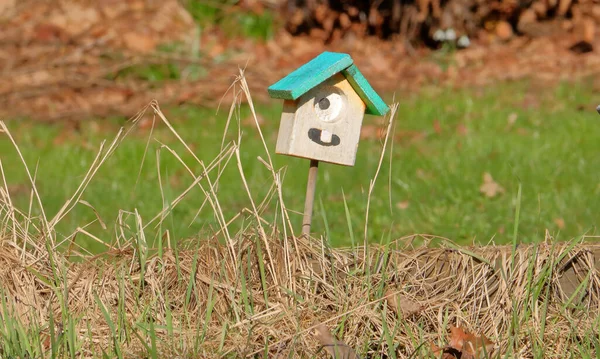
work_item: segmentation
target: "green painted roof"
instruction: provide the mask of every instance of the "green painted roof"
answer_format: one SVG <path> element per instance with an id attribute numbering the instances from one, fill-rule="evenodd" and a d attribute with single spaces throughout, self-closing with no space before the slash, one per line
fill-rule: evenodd
<path id="1" fill-rule="evenodd" d="M 366 105 L 366 114 L 383 115 L 390 109 L 381 98 L 374 90 L 363 75 L 353 63 L 352 58 L 347 54 L 331 52 L 323 52 L 318 56 L 294 71 L 268 88 L 269 95 L 273 98 L 291 100 L 295 100 L 310 90 L 334 75 L 341 72 L 346 78 L 357 93 Z"/>
<path id="2" fill-rule="evenodd" d="M 370 114 L 383 116 L 389 111 L 389 107 L 375 91 L 355 65 L 351 65 L 351 66 L 342 71 L 342 72 L 348 81 L 366 105 L 366 113 Z"/>
<path id="3" fill-rule="evenodd" d="M 332 76 L 340 72 L 354 63 L 348 54 L 328 52 L 323 52 L 318 56 L 294 71 L 268 88 L 268 91 L 271 97 L 282 99 L 295 100 L 307 92 Z"/>

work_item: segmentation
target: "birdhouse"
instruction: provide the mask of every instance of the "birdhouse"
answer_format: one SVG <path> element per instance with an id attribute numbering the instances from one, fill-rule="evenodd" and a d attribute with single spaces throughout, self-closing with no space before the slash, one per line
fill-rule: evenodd
<path id="1" fill-rule="evenodd" d="M 375 115 L 384 115 L 390 109 L 373 89 L 355 65 L 348 54 L 329 52 L 324 52 L 268 88 L 271 97 L 284 100 L 282 113 L 276 148 L 277 153 L 348 166 L 354 166 L 362 122 L 365 113 Z"/>

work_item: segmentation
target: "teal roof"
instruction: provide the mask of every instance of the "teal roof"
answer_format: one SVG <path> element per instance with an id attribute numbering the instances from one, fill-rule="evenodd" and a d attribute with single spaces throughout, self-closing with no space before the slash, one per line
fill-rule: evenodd
<path id="1" fill-rule="evenodd" d="M 366 105 L 366 114 L 383 115 L 388 112 L 389 108 L 381 98 L 374 90 L 363 75 L 353 63 L 352 58 L 347 54 L 331 52 L 324 52 L 272 85 L 268 89 L 269 95 L 273 98 L 289 100 L 295 100 L 310 90 L 334 75 L 341 72 L 346 78 L 357 93 Z"/>

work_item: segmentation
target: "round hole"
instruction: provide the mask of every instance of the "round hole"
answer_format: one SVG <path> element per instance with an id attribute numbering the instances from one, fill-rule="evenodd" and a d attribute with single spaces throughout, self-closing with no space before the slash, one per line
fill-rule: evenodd
<path id="1" fill-rule="evenodd" d="M 330 103 L 329 99 L 326 98 L 322 98 L 318 103 L 320 109 L 322 110 L 326 110 L 330 107 Z"/>

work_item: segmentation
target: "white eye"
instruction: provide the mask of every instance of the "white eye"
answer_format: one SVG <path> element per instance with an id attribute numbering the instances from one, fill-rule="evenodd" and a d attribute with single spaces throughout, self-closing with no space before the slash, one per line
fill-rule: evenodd
<path id="1" fill-rule="evenodd" d="M 323 96 L 320 93 L 315 99 L 315 103 L 314 105 L 315 111 L 319 119 L 325 122 L 333 122 L 337 120 L 344 105 L 344 101 L 342 96 L 339 94 L 334 92 Z"/>

